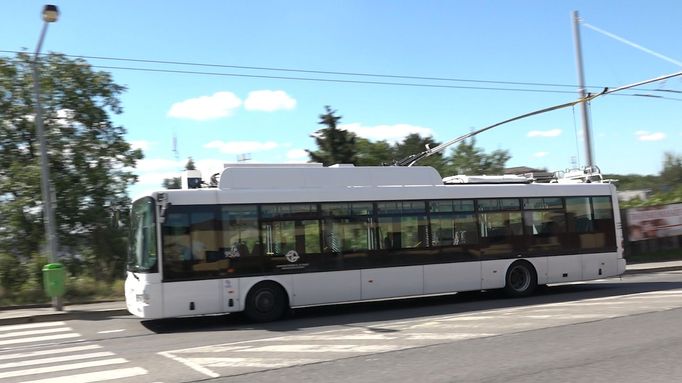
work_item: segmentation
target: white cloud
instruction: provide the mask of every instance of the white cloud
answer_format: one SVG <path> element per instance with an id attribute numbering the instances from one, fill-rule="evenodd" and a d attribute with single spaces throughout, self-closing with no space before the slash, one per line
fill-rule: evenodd
<path id="1" fill-rule="evenodd" d="M 350 124 L 340 124 L 338 128 L 354 133 L 358 136 L 374 141 L 385 140 L 389 142 L 399 142 L 406 136 L 413 133 L 418 134 L 423 137 L 434 135 L 431 129 L 413 125 L 405 124 L 366 126 L 359 123 L 352 123 Z"/>
<path id="2" fill-rule="evenodd" d="M 168 113 L 168 117 L 181 118 L 202 121 L 231 116 L 234 110 L 238 108 L 242 105 L 241 99 L 231 92 L 222 91 L 224 92 L 218 92 L 210 96 L 203 96 L 178 102 L 172 105 Z"/>
<path id="3" fill-rule="evenodd" d="M 140 140 L 135 140 L 129 142 L 133 150 L 136 149 L 140 149 L 144 151 L 148 151 L 152 144 L 148 141 Z"/>
<path id="4" fill-rule="evenodd" d="M 661 132 L 654 132 L 642 131 L 638 131 L 634 133 L 640 141 L 658 141 L 662 140 L 666 138 L 665 134 Z"/>
<path id="5" fill-rule="evenodd" d="M 179 177 L 187 160 L 178 161 L 155 158 L 145 158 L 137 162 L 137 167 L 126 169 L 138 175 L 138 182 L 129 188 L 133 200 L 152 192 L 162 190 L 163 179 L 175 177 Z"/>
<path id="6" fill-rule="evenodd" d="M 302 149 L 291 149 L 293 150 L 289 150 L 286 154 L 287 159 L 292 160 L 307 160 L 308 158 L 308 153 L 306 150 Z"/>
<path id="7" fill-rule="evenodd" d="M 217 140 L 216 141 L 212 141 L 204 145 L 204 148 L 211 149 L 217 149 L 223 153 L 232 154 L 236 154 L 256 152 L 266 151 L 274 149 L 280 146 L 279 144 L 273 141 L 264 142 L 252 141 L 235 141 L 225 142 Z"/>
<path id="8" fill-rule="evenodd" d="M 171 160 L 155 158 L 145 158 L 138 161 L 136 167 L 134 171 L 139 174 L 149 172 L 177 171 L 177 169 L 183 169 L 186 162 L 186 160 Z"/>
<path id="9" fill-rule="evenodd" d="M 155 191 L 159 191 L 163 189 L 162 184 L 165 179 L 177 177 L 181 177 L 188 159 L 174 160 L 156 158 L 148 159 L 146 158 L 138 161 L 136 168 L 127 169 L 138 175 L 138 182 L 130 187 L 131 198 L 136 199 Z M 197 169 L 201 171 L 203 180 L 209 180 L 213 174 L 221 172 L 226 161 L 221 159 L 194 160 Z"/>
<path id="10" fill-rule="evenodd" d="M 549 152 L 541 151 L 533 154 L 534 158 L 535 157 L 541 158 L 546 156 L 549 155 Z"/>
<path id="11" fill-rule="evenodd" d="M 244 103 L 244 109 L 251 111 L 256 111 L 273 112 L 279 110 L 291 110 L 295 108 L 297 101 L 282 90 L 259 90 L 250 92 Z"/>
<path id="12" fill-rule="evenodd" d="M 561 129 L 552 129 L 548 130 L 533 130 L 528 132 L 527 135 L 529 137 L 556 137 L 560 135 L 561 135 L 562 131 Z"/>

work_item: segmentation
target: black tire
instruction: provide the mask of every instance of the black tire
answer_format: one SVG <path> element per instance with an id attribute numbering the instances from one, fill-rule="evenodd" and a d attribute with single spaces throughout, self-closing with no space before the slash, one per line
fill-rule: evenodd
<path id="1" fill-rule="evenodd" d="M 532 264 L 526 261 L 516 261 L 509 266 L 506 275 L 504 291 L 507 296 L 514 297 L 522 297 L 531 295 L 537 287 L 537 274 L 535 269 Z"/>
<path id="2" fill-rule="evenodd" d="M 288 306 L 288 301 L 285 293 L 283 289 L 280 285 L 273 282 L 260 282 L 253 287 L 246 296 L 246 305 L 244 313 L 249 320 L 260 323 L 274 321 L 282 318 Z"/>

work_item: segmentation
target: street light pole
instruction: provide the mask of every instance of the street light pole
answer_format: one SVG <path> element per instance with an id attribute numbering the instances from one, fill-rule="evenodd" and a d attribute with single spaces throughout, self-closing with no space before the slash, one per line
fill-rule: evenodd
<path id="1" fill-rule="evenodd" d="M 43 17 L 44 23 L 34 55 L 32 63 L 32 73 L 34 86 L 35 106 L 35 116 L 36 134 L 38 139 L 40 150 L 41 186 L 45 231 L 47 246 L 47 256 L 49 264 L 57 261 L 57 238 L 55 226 L 55 219 L 48 157 L 45 137 L 41 103 L 40 102 L 40 81 L 38 67 L 38 61 L 44 38 L 48 28 L 48 24 L 57 20 L 59 13 L 57 7 L 53 5 L 45 5 L 43 12 Z M 61 297 L 52 297 L 52 304 L 55 310 L 62 311 L 62 301 Z"/>
<path id="2" fill-rule="evenodd" d="M 575 43 L 577 72 L 579 85 L 579 95 L 582 100 L 588 95 L 586 93 L 581 46 L 580 29 L 579 25 L 580 21 L 578 11 L 573 11 L 572 15 L 573 25 L 574 45 Z M 593 159 L 593 155 L 591 141 L 591 136 L 587 102 L 580 103 L 583 129 L 583 135 L 585 146 L 586 166 L 592 168 L 594 166 Z"/>

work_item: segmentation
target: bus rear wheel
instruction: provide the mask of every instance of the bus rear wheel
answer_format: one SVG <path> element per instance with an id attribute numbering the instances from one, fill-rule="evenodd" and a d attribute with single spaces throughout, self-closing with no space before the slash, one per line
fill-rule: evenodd
<path id="1" fill-rule="evenodd" d="M 277 320 L 282 318 L 288 305 L 285 293 L 281 286 L 273 282 L 261 282 L 254 286 L 249 292 L 246 298 L 246 305 L 244 313 L 249 320 L 256 322 L 268 322 Z"/>
<path id="2" fill-rule="evenodd" d="M 537 275 L 535 269 L 532 264 L 526 261 L 516 261 L 510 265 L 507 271 L 504 290 L 506 295 L 513 297 L 522 297 L 531 295 L 537 287 Z"/>

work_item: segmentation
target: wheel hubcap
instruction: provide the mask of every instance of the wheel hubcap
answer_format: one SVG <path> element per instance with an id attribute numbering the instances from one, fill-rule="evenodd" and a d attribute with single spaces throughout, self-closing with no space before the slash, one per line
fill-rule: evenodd
<path id="1" fill-rule="evenodd" d="M 255 302 L 256 308 L 259 312 L 268 312 L 272 310 L 275 304 L 275 299 L 274 294 L 270 291 L 260 291 L 256 296 Z"/>
<path id="2" fill-rule="evenodd" d="M 516 291 L 524 291 L 529 287 L 530 283 L 530 273 L 527 269 L 523 267 L 518 266 L 513 268 L 510 274 L 510 284 L 512 288 Z"/>

